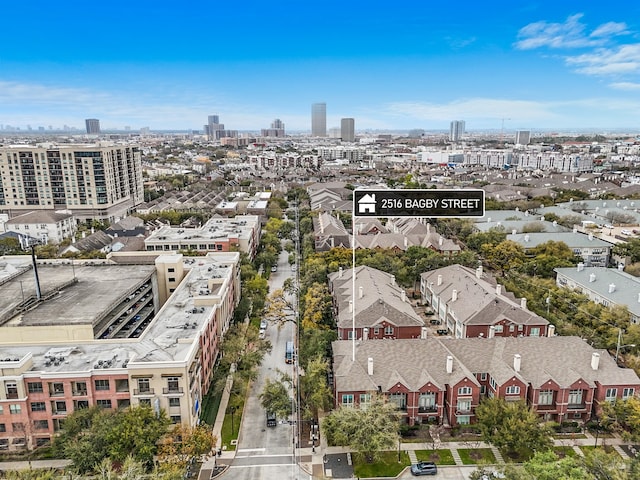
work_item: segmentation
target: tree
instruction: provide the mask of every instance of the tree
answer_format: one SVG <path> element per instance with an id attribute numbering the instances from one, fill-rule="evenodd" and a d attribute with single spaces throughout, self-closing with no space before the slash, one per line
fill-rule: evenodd
<path id="1" fill-rule="evenodd" d="M 484 244 L 481 249 L 487 263 L 493 268 L 500 271 L 503 278 L 509 269 L 518 269 L 524 262 L 526 257 L 524 250 L 520 244 L 510 240 L 506 240 L 494 246 L 488 244 Z"/>
<path id="2" fill-rule="evenodd" d="M 637 441 L 640 437 L 640 399 L 634 396 L 623 400 L 619 400 L 613 403 L 605 402 L 601 404 L 602 410 L 601 423 L 609 427 L 618 432 L 622 432 L 624 437 L 628 437 L 631 440 Z"/>
<path id="3" fill-rule="evenodd" d="M 302 299 L 304 307 L 304 310 L 301 319 L 301 325 L 302 329 L 306 329 L 310 328 L 317 329 L 328 329 L 333 327 L 332 306 L 332 298 L 329 292 L 326 284 L 313 283 L 307 290 Z"/>
<path id="4" fill-rule="evenodd" d="M 477 422 L 484 440 L 499 448 L 505 448 L 511 452 L 517 452 L 527 449 L 535 451 L 543 451 L 551 447 L 550 431 L 548 427 L 540 425 L 539 417 L 524 401 L 508 402 L 501 398 L 495 397 L 484 399 L 476 409 Z"/>
<path id="5" fill-rule="evenodd" d="M 357 408 L 341 407 L 331 412 L 323 421 L 322 428 L 329 444 L 340 445 L 345 445 L 362 454 L 369 463 L 373 463 L 379 456 L 379 452 L 394 448 L 397 444 L 399 436 L 399 416 L 396 405 L 386 401 L 383 397 L 374 395 L 366 408 L 361 407 Z"/>
<path id="6" fill-rule="evenodd" d="M 554 268 L 570 267 L 576 265 L 580 260 L 568 246 L 563 242 L 548 241 L 535 247 L 530 252 L 534 257 L 526 263 L 524 267 L 526 272 L 531 275 L 538 275 L 547 278 L 555 278 Z"/>
<path id="7" fill-rule="evenodd" d="M 317 420 L 319 411 L 321 410 L 325 411 L 331 408 L 333 396 L 332 391 L 328 384 L 327 377 L 329 370 L 329 363 L 327 359 L 321 356 L 316 356 L 308 361 L 304 369 L 304 373 L 300 378 L 300 387 L 301 407 L 303 411 L 303 418 L 308 419 Z"/>
<path id="8" fill-rule="evenodd" d="M 160 462 L 181 468 L 185 468 L 191 458 L 197 458 L 211 453 L 216 443 L 216 438 L 213 434 L 211 426 L 202 423 L 193 427 L 181 424 L 176 424 L 168 434 L 161 440 L 158 454 Z"/>
<path id="9" fill-rule="evenodd" d="M 291 385 L 291 378 L 285 373 L 278 371 L 279 377 L 278 381 L 267 378 L 260 397 L 262 407 L 267 411 L 274 413 L 277 417 L 286 418 L 292 413 L 292 399 L 289 393 Z"/>
<path id="10" fill-rule="evenodd" d="M 529 460 L 522 465 L 522 468 L 510 465 L 505 468 L 504 475 L 507 480 L 582 480 L 588 477 L 586 469 L 581 464 L 580 460 L 575 457 L 570 456 L 560 459 L 556 454 L 551 451 L 538 452 Z M 474 477 L 478 480 L 483 477 Z"/>

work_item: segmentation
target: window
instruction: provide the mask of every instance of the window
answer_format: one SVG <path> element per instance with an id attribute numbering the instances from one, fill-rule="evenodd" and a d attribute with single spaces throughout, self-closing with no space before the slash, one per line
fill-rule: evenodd
<path id="1" fill-rule="evenodd" d="M 150 379 L 148 378 L 139 378 L 138 380 L 137 378 L 138 385 L 138 389 L 139 393 L 154 393 L 151 391 L 150 384 Z"/>
<path id="2" fill-rule="evenodd" d="M 168 281 L 170 282 L 174 282 L 176 281 L 175 277 L 168 277 Z"/>
<path id="3" fill-rule="evenodd" d="M 36 446 L 39 447 L 40 447 L 51 444 L 50 443 L 50 438 L 46 437 L 41 437 L 43 438 L 36 438 Z"/>
<path id="4" fill-rule="evenodd" d="M 466 425 L 470 424 L 470 416 L 468 415 L 458 415 L 457 418 L 457 423 L 462 425 Z"/>
<path id="5" fill-rule="evenodd" d="M 117 379 L 115 380 L 116 384 L 116 391 L 119 392 L 128 392 L 129 390 L 129 386 L 128 379 Z"/>
<path id="6" fill-rule="evenodd" d="M 49 387 L 50 395 L 53 396 L 60 396 L 64 395 L 64 384 L 60 382 L 49 383 Z"/>
<path id="7" fill-rule="evenodd" d="M 349 331 L 348 329 L 347 338 L 349 340 L 353 340 L 353 333 L 354 333 L 352 329 L 350 329 Z"/>
<path id="8" fill-rule="evenodd" d="M 109 409 L 112 407 L 112 403 L 110 399 L 102 399 L 96 401 L 96 405 L 102 408 Z"/>
<path id="9" fill-rule="evenodd" d="M 110 388 L 109 380 L 107 379 L 98 379 L 94 381 L 96 391 L 108 391 Z"/>
<path id="10" fill-rule="evenodd" d="M 46 411 L 46 406 L 45 402 L 31 402 L 30 407 L 32 412 L 35 412 Z"/>
<path id="11" fill-rule="evenodd" d="M 49 427 L 48 420 L 34 420 L 34 429 L 39 430 L 47 430 Z"/>
<path id="12" fill-rule="evenodd" d="M 384 335 L 393 335 L 394 333 L 394 327 L 389 325 L 385 327 L 384 331 Z"/>
<path id="13" fill-rule="evenodd" d="M 421 393 L 418 399 L 419 412 L 435 411 L 437 407 L 436 402 L 436 392 L 427 392 L 425 393 Z"/>
<path id="14" fill-rule="evenodd" d="M 6 398 L 9 399 L 17 399 L 18 397 L 18 391 L 17 384 L 14 382 L 7 382 L 5 384 Z"/>
<path id="15" fill-rule="evenodd" d="M 42 382 L 29 382 L 27 385 L 28 392 L 31 393 L 42 393 L 43 391 L 43 387 Z"/>
<path id="16" fill-rule="evenodd" d="M 502 333 L 503 331 L 503 325 L 494 325 L 494 332 L 497 333 Z"/>
<path id="17" fill-rule="evenodd" d="M 606 390 L 605 397 L 605 401 L 611 403 L 615 402 L 615 401 L 617 397 L 617 388 L 609 388 Z"/>
<path id="18" fill-rule="evenodd" d="M 168 392 L 180 392 L 179 383 L 179 377 L 168 377 L 167 380 L 167 386 Z"/>
<path id="19" fill-rule="evenodd" d="M 87 386 L 86 382 L 73 382 L 72 387 L 72 392 L 74 396 L 79 395 L 83 396 L 88 394 L 87 393 Z"/>
<path id="20" fill-rule="evenodd" d="M 10 404 L 9 407 L 10 414 L 20 414 L 21 412 L 21 406 L 18 404 Z"/>
<path id="21" fill-rule="evenodd" d="M 374 335 L 377 335 L 375 336 L 379 335 L 380 331 L 380 328 L 376 326 L 375 328 L 374 326 Z"/>
<path id="22" fill-rule="evenodd" d="M 467 400 L 459 399 L 457 403 L 457 411 L 460 412 L 467 413 L 471 411 L 471 400 Z"/>
<path id="23" fill-rule="evenodd" d="M 371 402 L 371 394 L 360 394 L 360 399 L 359 401 L 361 408 L 365 408 L 368 407 Z"/>
<path id="24" fill-rule="evenodd" d="M 89 408 L 89 401 L 87 400 L 74 400 L 74 410 L 78 410 L 82 409 Z"/>
<path id="25" fill-rule="evenodd" d="M 515 325 L 511 324 L 509 327 L 509 332 L 514 332 L 515 330 Z"/>
<path id="26" fill-rule="evenodd" d="M 170 398 L 169 399 L 169 407 L 180 407 L 180 398 L 174 397 Z"/>
<path id="27" fill-rule="evenodd" d="M 583 390 L 570 390 L 569 394 L 568 403 L 571 407 L 571 405 L 575 405 L 577 406 L 582 405 Z"/>
<path id="28" fill-rule="evenodd" d="M 538 327 L 532 327 L 530 331 L 530 336 L 535 337 L 539 337 L 540 335 L 540 328 Z"/>
<path id="29" fill-rule="evenodd" d="M 472 393 L 472 388 L 468 386 L 458 387 L 458 395 L 471 395 Z"/>
<path id="30" fill-rule="evenodd" d="M 540 405 L 552 405 L 553 403 L 554 395 L 554 391 L 552 390 L 540 390 L 539 394 L 538 403 Z"/>
<path id="31" fill-rule="evenodd" d="M 391 393 L 388 397 L 390 402 L 396 404 L 399 410 L 406 410 L 406 394 L 402 393 Z"/>
<path id="32" fill-rule="evenodd" d="M 56 414 L 63 414 L 67 412 L 67 408 L 66 403 L 65 401 L 57 401 L 53 402 L 54 409 L 53 413 Z"/>
<path id="33" fill-rule="evenodd" d="M 495 390 L 497 389 L 497 385 L 496 381 L 492 378 L 490 380 L 490 386 Z"/>
<path id="34" fill-rule="evenodd" d="M 481 381 L 486 381 L 487 379 L 487 373 L 481 373 L 480 378 Z"/>
<path id="35" fill-rule="evenodd" d="M 170 417 L 171 423 L 176 424 L 181 423 L 181 416 L 179 415 L 171 415 Z"/>
<path id="36" fill-rule="evenodd" d="M 14 422 L 16 423 L 12 423 L 12 431 L 15 432 L 23 432 L 25 431 L 25 427 L 23 423 L 19 422 Z"/>
<path id="37" fill-rule="evenodd" d="M 175 268 L 173 267 L 169 267 L 168 270 L 169 273 L 173 273 L 175 272 Z"/>
<path id="38" fill-rule="evenodd" d="M 0 432 L 6 432 L 6 425 L 4 423 L 0 423 Z"/>
<path id="39" fill-rule="evenodd" d="M 506 389 L 506 394 L 509 395 L 519 395 L 520 393 L 520 386 L 515 385 L 513 386 L 508 386 Z"/>
<path id="40" fill-rule="evenodd" d="M 353 394 L 343 394 L 342 397 L 342 406 L 348 407 L 352 407 L 354 402 L 354 398 Z"/>
<path id="41" fill-rule="evenodd" d="M 625 400 L 634 396 L 634 388 L 624 388 L 623 390 L 622 399 Z"/>
<path id="42" fill-rule="evenodd" d="M 139 400 L 139 405 L 147 406 L 151 406 L 151 400 L 147 398 L 142 398 L 140 399 Z"/>

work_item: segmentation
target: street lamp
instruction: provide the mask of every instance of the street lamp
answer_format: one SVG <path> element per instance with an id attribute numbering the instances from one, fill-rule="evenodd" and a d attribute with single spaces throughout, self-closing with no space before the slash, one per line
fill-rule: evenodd
<path id="1" fill-rule="evenodd" d="M 636 344 L 631 344 L 621 345 L 622 338 L 622 334 L 623 330 L 619 329 L 618 339 L 617 344 L 615 358 L 616 365 L 618 363 L 618 359 L 620 351 L 622 348 L 631 347 L 631 348 L 636 347 Z"/>

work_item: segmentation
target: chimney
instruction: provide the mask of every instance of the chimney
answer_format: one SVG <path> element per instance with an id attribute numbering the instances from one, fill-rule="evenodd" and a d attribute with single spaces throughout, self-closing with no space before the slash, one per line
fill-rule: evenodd
<path id="1" fill-rule="evenodd" d="M 369 357 L 368 360 L 367 368 L 368 370 L 368 375 L 371 376 L 373 375 L 373 358 Z"/>
<path id="2" fill-rule="evenodd" d="M 439 287 L 442 283 L 442 275 L 438 275 L 437 280 L 437 284 Z"/>
<path id="3" fill-rule="evenodd" d="M 362 299 L 364 295 L 364 291 L 363 286 L 359 286 L 359 291 L 358 298 Z"/>
<path id="4" fill-rule="evenodd" d="M 589 241 L 593 241 L 593 233 L 589 233 L 588 238 Z"/>
<path id="5" fill-rule="evenodd" d="M 349 313 L 353 313 L 353 304 L 352 300 L 349 300 Z"/>
<path id="6" fill-rule="evenodd" d="M 427 230 L 427 235 L 431 234 L 430 233 L 430 223 L 428 223 L 426 224 Z"/>
<path id="7" fill-rule="evenodd" d="M 583 262 L 579 262 L 577 265 L 577 271 L 579 272 L 584 270 L 584 264 Z"/>
<path id="8" fill-rule="evenodd" d="M 491 217 L 488 217 L 487 219 L 487 223 L 491 223 L 491 219 L 492 221 Z"/>
<path id="9" fill-rule="evenodd" d="M 452 302 L 455 302 L 457 300 L 458 296 L 458 292 L 455 288 L 452 292 Z"/>
<path id="10" fill-rule="evenodd" d="M 476 278 L 481 279 L 483 271 L 483 267 L 482 266 L 478 266 L 476 270 Z"/>
<path id="11" fill-rule="evenodd" d="M 512 235 L 516 235 L 517 234 L 517 230 L 516 229 L 512 229 L 511 233 Z"/>
<path id="12" fill-rule="evenodd" d="M 523 298 L 522 296 L 520 304 L 521 308 L 521 309 L 526 310 L 527 306 L 527 300 L 524 296 Z"/>
<path id="13" fill-rule="evenodd" d="M 624 265 L 623 263 L 619 263 L 617 266 L 618 271 L 624 271 Z"/>
<path id="14" fill-rule="evenodd" d="M 495 327 L 490 325 L 489 330 L 488 338 L 494 338 L 495 336 Z"/>
<path id="15" fill-rule="evenodd" d="M 501 295 L 501 290 L 502 286 L 501 284 L 497 284 L 496 287 L 496 294 L 497 296 Z"/>
<path id="16" fill-rule="evenodd" d="M 453 372 L 453 356 L 449 355 L 448 355 L 446 359 L 446 372 L 450 374 L 451 373 Z"/>
<path id="17" fill-rule="evenodd" d="M 339 269 L 339 278 L 342 278 L 343 276 L 343 269 L 341 266 Z"/>
<path id="18" fill-rule="evenodd" d="M 592 352 L 591 363 L 591 368 L 594 370 L 598 370 L 600 357 L 600 354 L 596 352 L 594 352 L 593 354 Z"/>
<path id="19" fill-rule="evenodd" d="M 438 243 L 440 247 L 441 246 L 443 245 L 443 237 L 439 237 Z"/>
<path id="20" fill-rule="evenodd" d="M 525 234 L 524 239 L 525 242 L 528 243 L 530 239 L 530 236 L 527 234 Z"/>
<path id="21" fill-rule="evenodd" d="M 428 330 L 426 326 L 422 326 L 424 327 L 421 327 L 421 339 L 425 339 L 427 338 L 427 334 Z"/>
<path id="22" fill-rule="evenodd" d="M 577 233 L 577 230 L 578 232 L 577 226 L 574 225 L 573 229 L 573 233 Z"/>
<path id="23" fill-rule="evenodd" d="M 595 273 L 591 273 L 589 276 L 589 282 L 595 282 L 596 278 L 596 277 Z"/>
<path id="24" fill-rule="evenodd" d="M 551 324 L 549 324 L 548 329 L 548 337 L 553 337 L 555 334 L 555 326 Z"/>
<path id="25" fill-rule="evenodd" d="M 406 249 L 408 246 L 408 239 L 405 235 L 404 240 L 404 248 Z"/>
<path id="26" fill-rule="evenodd" d="M 513 367 L 516 372 L 520 372 L 521 368 L 521 355 L 519 354 L 515 354 L 513 360 Z"/>
<path id="27" fill-rule="evenodd" d="M 406 292 L 403 290 L 401 290 L 401 300 L 403 303 L 406 302 Z"/>
<path id="28" fill-rule="evenodd" d="M 608 291 L 610 293 L 614 293 L 616 288 L 616 285 L 614 283 L 610 283 L 612 284 L 609 284 Z"/>

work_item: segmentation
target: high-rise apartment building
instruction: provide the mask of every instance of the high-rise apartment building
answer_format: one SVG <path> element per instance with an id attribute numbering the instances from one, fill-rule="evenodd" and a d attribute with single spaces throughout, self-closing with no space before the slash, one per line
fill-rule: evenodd
<path id="1" fill-rule="evenodd" d="M 205 127 L 205 132 L 207 136 L 209 141 L 218 141 L 223 138 L 230 137 L 237 137 L 238 135 L 237 130 L 224 130 L 224 124 L 219 123 L 219 115 L 208 115 L 208 123 Z"/>
<path id="2" fill-rule="evenodd" d="M 99 119 L 87 119 L 85 120 L 86 130 L 87 134 L 100 134 L 100 123 Z"/>
<path id="3" fill-rule="evenodd" d="M 327 133 L 326 120 L 326 103 L 313 103 L 312 106 L 312 126 L 311 130 L 312 136 L 317 137 L 326 137 Z"/>
<path id="4" fill-rule="evenodd" d="M 15 213 L 36 210 L 70 210 L 76 218 L 83 220 L 92 219 L 112 221 L 125 216 L 144 200 L 141 153 L 137 145 L 104 144 L 96 145 L 67 144 L 63 145 L 39 144 L 35 146 L 18 145 L 0 146 L 0 211 Z"/>
<path id="5" fill-rule="evenodd" d="M 531 135 L 531 131 L 527 130 L 518 130 L 516 133 L 515 144 L 520 145 L 528 145 L 530 142 Z"/>
<path id="6" fill-rule="evenodd" d="M 465 121 L 461 120 L 457 120 L 450 123 L 450 130 L 449 137 L 450 141 L 459 141 L 462 137 L 465 132 Z"/>
<path id="7" fill-rule="evenodd" d="M 344 142 L 354 142 L 355 138 L 355 122 L 353 118 L 341 118 L 341 140 Z"/>

